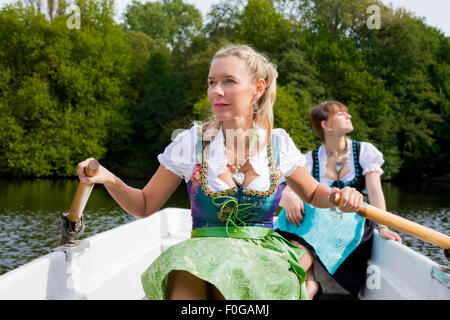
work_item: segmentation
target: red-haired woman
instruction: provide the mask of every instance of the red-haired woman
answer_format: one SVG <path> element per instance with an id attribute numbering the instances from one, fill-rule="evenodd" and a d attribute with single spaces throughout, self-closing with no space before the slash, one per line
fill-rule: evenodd
<path id="1" fill-rule="evenodd" d="M 367 261 L 370 257 L 374 227 L 375 223 L 367 220 L 354 213 L 341 214 L 325 209 L 316 208 L 302 202 L 296 194 L 285 188 L 280 205 L 284 207 L 280 214 L 274 229 L 285 237 L 306 250 L 311 264 L 307 269 L 306 285 L 309 296 L 320 295 L 321 289 L 320 285 L 314 278 L 313 263 L 316 258 L 327 271 L 337 282 L 351 293 L 356 296 L 366 276 Z M 326 101 L 311 109 L 311 120 L 314 131 L 322 139 L 323 144 L 306 154 L 307 162 L 306 166 L 316 180 L 329 186 L 338 188 L 351 187 L 361 192 L 366 190 L 371 204 L 381 209 L 386 210 L 385 200 L 381 185 L 380 177 L 382 173 L 383 155 L 371 143 L 352 140 L 345 136 L 353 130 L 351 117 L 346 106 L 337 101 Z M 399 235 L 384 226 L 379 226 L 381 236 L 386 239 L 390 239 L 401 242 Z"/>

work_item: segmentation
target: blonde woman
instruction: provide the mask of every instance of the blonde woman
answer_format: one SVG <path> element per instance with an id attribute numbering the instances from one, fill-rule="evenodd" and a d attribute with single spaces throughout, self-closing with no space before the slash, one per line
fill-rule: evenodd
<path id="1" fill-rule="evenodd" d="M 190 199 L 193 224 L 191 238 L 167 249 L 142 273 L 142 284 L 148 299 L 307 299 L 303 256 L 305 252 L 272 231 L 273 215 L 278 205 L 286 181 L 301 198 L 317 207 L 329 207 L 328 197 L 332 191 L 328 186 L 320 184 L 311 176 L 305 167 L 305 157 L 300 153 L 287 133 L 281 129 L 273 129 L 273 107 L 275 99 L 277 71 L 267 58 L 247 46 L 228 46 L 217 52 L 211 63 L 208 78 L 208 97 L 215 116 L 202 126 L 196 125 L 180 134 L 158 157 L 161 165 L 149 182 L 142 190 L 131 188 L 102 166 L 100 174 L 91 179 L 82 174 L 88 160 L 79 164 L 79 179 L 86 183 L 103 183 L 111 195 L 125 211 L 139 218 L 147 217 L 161 208 L 184 178 L 187 184 Z M 351 187 L 336 191 L 342 194 L 341 211 L 354 212 L 362 203 L 362 195 Z"/>

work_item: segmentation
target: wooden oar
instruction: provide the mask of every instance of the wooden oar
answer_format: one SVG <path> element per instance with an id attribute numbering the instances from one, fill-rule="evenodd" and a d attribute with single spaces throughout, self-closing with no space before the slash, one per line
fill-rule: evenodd
<path id="1" fill-rule="evenodd" d="M 396 215 L 380 209 L 365 203 L 355 212 L 359 215 L 367 219 L 386 226 L 438 246 L 444 249 L 444 254 L 448 254 L 448 250 L 450 249 L 450 237 L 447 235 L 434 230 Z M 330 202 L 339 207 L 340 199 L 340 194 L 332 193 L 329 198 Z"/>
<path id="2" fill-rule="evenodd" d="M 77 189 L 70 208 L 69 212 L 63 215 L 62 219 L 63 219 L 61 230 L 62 234 L 59 245 L 74 244 L 79 236 L 83 233 L 84 229 L 83 215 L 82 214 L 87 202 L 94 185 L 89 186 L 83 183 L 79 182 Z M 88 165 L 85 169 L 85 174 L 90 177 L 94 176 L 98 173 L 99 165 L 98 160 L 91 160 Z"/>

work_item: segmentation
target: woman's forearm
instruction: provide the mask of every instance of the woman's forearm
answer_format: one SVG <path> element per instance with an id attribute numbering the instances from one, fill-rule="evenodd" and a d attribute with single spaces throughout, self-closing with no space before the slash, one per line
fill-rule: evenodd
<path id="1" fill-rule="evenodd" d="M 331 193 L 331 189 L 327 186 L 318 182 L 311 175 L 306 169 L 305 167 L 301 167 L 299 166 L 291 175 L 286 178 L 289 187 L 293 191 L 305 202 L 319 208 L 327 208 L 332 205 L 328 202 L 328 197 Z"/>
<path id="2" fill-rule="evenodd" d="M 386 210 L 386 205 L 385 201 L 384 196 L 383 194 L 379 194 L 373 195 L 371 196 L 369 193 L 369 200 L 370 204 L 380 209 L 385 210 Z"/>
<path id="3" fill-rule="evenodd" d="M 320 183 L 319 183 L 316 188 L 312 196 L 310 203 L 312 206 L 320 208 L 327 208 L 331 207 L 331 203 L 329 202 L 328 198 L 331 193 L 331 188 L 324 184 Z"/>
<path id="4" fill-rule="evenodd" d="M 142 218 L 146 217 L 146 203 L 143 191 L 140 189 L 133 188 L 124 183 L 121 179 L 114 175 L 111 172 L 108 181 L 103 184 L 109 193 L 118 204 L 128 213 L 138 218 Z"/>
<path id="5" fill-rule="evenodd" d="M 333 189 L 342 197 L 338 208 L 343 212 L 355 212 L 362 204 L 362 195 L 353 188 L 346 187 L 340 190 L 336 188 L 332 189 L 328 186 L 317 182 L 305 168 L 300 166 L 289 176 L 285 178 L 293 191 L 302 199 L 307 203 L 319 208 L 328 208 L 332 205 L 328 199 Z"/>
<path id="6" fill-rule="evenodd" d="M 367 191 L 368 191 L 368 195 L 370 204 L 380 209 L 385 210 L 386 210 L 386 204 L 383 191 L 382 188 L 381 181 L 379 173 L 375 171 L 376 172 L 371 172 L 367 174 L 366 174 L 365 178 Z"/>
<path id="7" fill-rule="evenodd" d="M 292 190 L 287 184 L 283 190 L 282 195 L 282 196 L 278 205 L 284 208 L 288 205 L 290 199 L 293 195 L 296 196 L 297 196 L 293 190 Z"/>

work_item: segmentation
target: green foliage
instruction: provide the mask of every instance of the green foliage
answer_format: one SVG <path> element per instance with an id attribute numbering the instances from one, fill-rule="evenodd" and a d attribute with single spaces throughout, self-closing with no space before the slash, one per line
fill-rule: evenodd
<path id="1" fill-rule="evenodd" d="M 127 6 L 127 10 L 125 14 L 125 23 L 128 29 L 142 32 L 147 34 L 152 38 L 168 44 L 173 47 L 178 43 L 190 41 L 193 37 L 199 34 L 202 27 L 202 17 L 200 11 L 190 4 L 185 3 L 181 0 L 166 0 L 151 2 L 141 3 L 135 0 L 133 0 L 132 4 Z"/>
<path id="2" fill-rule="evenodd" d="M 373 76 L 382 80 L 385 88 L 394 96 L 391 106 L 392 112 L 395 116 L 396 131 L 394 134 L 398 142 L 399 150 L 399 155 L 404 163 L 403 168 L 403 175 L 408 176 L 419 173 L 433 175 L 442 174 L 440 164 L 448 163 L 449 158 L 447 145 L 448 141 L 442 134 L 443 130 L 447 125 L 443 120 L 441 106 L 448 104 L 448 95 L 441 94 L 441 88 L 445 87 L 445 81 L 440 71 L 448 68 L 450 60 L 448 54 L 443 54 L 442 48 L 448 43 L 448 39 L 441 34 L 435 29 L 425 25 L 423 21 L 402 10 L 392 11 L 387 10 L 383 15 L 383 27 L 375 32 L 362 28 L 358 30 L 358 42 L 366 62 L 368 70 Z"/>
<path id="3" fill-rule="evenodd" d="M 278 80 L 279 84 L 284 85 L 291 85 L 296 94 L 300 97 L 306 93 L 311 96 L 313 101 L 318 102 L 324 94 L 324 89 L 318 81 L 318 73 L 314 66 L 309 63 L 307 54 L 298 47 L 293 47 L 281 53 L 280 60 L 277 62 L 279 75 Z"/>
<path id="4" fill-rule="evenodd" d="M 207 96 L 205 96 L 205 97 L 201 99 L 196 103 L 195 104 L 193 108 L 193 115 L 195 120 L 198 121 L 206 121 L 211 117 L 213 116 L 213 112 L 211 108 L 211 104 L 210 104 Z"/>
<path id="5" fill-rule="evenodd" d="M 2 55 L 0 63 L 1 84 L 7 89 L 2 92 L 0 104 L 2 110 L 0 142 L 0 159 L 3 175 L 24 176 L 67 176 L 75 174 L 77 162 L 89 156 L 100 159 L 104 156 L 111 138 L 117 143 L 124 143 L 129 129 L 129 122 L 126 111 L 129 74 L 128 65 L 131 61 L 130 51 L 123 34 L 106 15 L 94 10 L 91 6 L 79 8 L 85 13 L 81 30 L 68 30 L 64 17 L 57 17 L 50 23 L 40 14 L 31 9 L 18 6 L 4 8 L 0 13 L 0 51 Z M 105 8 L 106 2 L 102 6 L 98 4 L 97 9 Z M 91 24 L 95 16 L 96 24 Z"/>
<path id="6" fill-rule="evenodd" d="M 352 0 L 295 0 L 291 1 L 287 0 L 287 2 L 293 2 L 298 12 L 298 17 L 302 17 L 300 21 L 308 27 L 314 28 L 317 21 L 322 22 L 328 33 L 335 35 L 352 35 L 357 28 L 366 26 L 366 20 L 369 16 L 366 12 L 368 7 L 372 5 L 376 5 L 381 8 L 385 8 L 381 1 L 377 0 L 360 0 L 356 1 Z"/>
<path id="7" fill-rule="evenodd" d="M 160 47 L 159 43 L 150 37 L 146 34 L 142 32 L 130 30 L 126 30 L 125 35 L 129 46 L 130 46 L 133 58 L 133 62 L 130 66 L 130 71 L 131 85 L 133 89 L 130 93 L 134 94 L 131 98 L 130 104 L 136 104 L 139 97 L 139 93 L 143 91 L 144 86 L 142 80 L 144 76 L 144 71 L 151 54 L 154 50 Z"/>
<path id="8" fill-rule="evenodd" d="M 162 52 L 157 51 L 152 53 L 148 61 L 147 67 L 144 75 L 145 87 L 144 95 L 140 102 L 132 109 L 134 118 L 139 119 L 137 123 L 137 128 L 142 136 L 140 140 L 150 144 L 157 136 L 162 126 L 170 119 L 175 106 L 172 98 L 174 94 L 173 92 L 172 79 L 170 75 L 170 67 L 168 59 Z"/>
<path id="9" fill-rule="evenodd" d="M 321 143 L 314 135 L 309 122 L 310 108 L 325 100 L 339 100 L 348 106 L 353 118 L 352 138 L 373 143 L 385 155 L 384 178 L 409 177 L 447 174 L 450 155 L 450 38 L 404 9 L 395 10 L 378 0 L 242 0 L 222 1 L 210 7 L 204 27 L 199 9 L 183 0 L 161 0 L 142 3 L 135 1 L 127 7 L 124 25 L 118 25 L 113 19 L 113 0 L 78 0 L 75 4 L 81 9 L 81 29 L 70 30 L 66 24 L 68 16 L 54 1 L 49 1 L 49 19 L 38 10 L 18 4 L 4 7 L 0 13 L 0 175 L 23 176 L 74 176 L 76 164 L 89 156 L 95 156 L 116 173 L 126 176 L 149 176 L 159 165 L 156 157 L 170 141 L 175 129 L 187 129 L 194 120 L 204 120 L 212 114 L 206 94 L 210 61 L 217 50 L 229 43 L 246 43 L 267 54 L 278 66 L 279 75 L 275 108 L 275 127 L 285 128 L 303 153 Z M 381 29 L 370 29 L 366 26 L 368 5 L 379 5 L 381 18 Z"/>
<path id="10" fill-rule="evenodd" d="M 303 154 L 315 147 L 320 143 L 319 139 L 315 137 L 309 120 L 309 112 L 311 104 L 310 97 L 306 94 L 300 97 L 296 94 L 294 88 L 291 86 L 286 87 L 277 86 L 277 92 L 276 101 L 274 107 L 274 128 L 282 128 L 288 132 L 296 145 Z"/>
<path id="11" fill-rule="evenodd" d="M 278 53 L 281 46 L 274 46 L 274 44 L 281 44 L 287 41 L 291 36 L 291 25 L 289 21 L 283 17 L 283 15 L 277 12 L 271 0 L 249 0 L 242 13 L 240 16 L 239 23 L 237 28 L 235 41 L 249 44 L 258 50 L 275 56 Z"/>
<path id="12" fill-rule="evenodd" d="M 221 38 L 225 38 L 229 40 L 229 41 L 233 41 L 233 37 L 236 32 L 236 28 L 239 26 L 240 20 L 241 10 L 243 6 L 243 0 L 223 0 L 217 4 L 212 5 L 207 15 L 207 22 L 204 28 L 204 31 L 210 39 Z"/>

